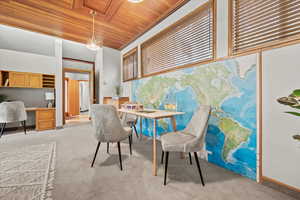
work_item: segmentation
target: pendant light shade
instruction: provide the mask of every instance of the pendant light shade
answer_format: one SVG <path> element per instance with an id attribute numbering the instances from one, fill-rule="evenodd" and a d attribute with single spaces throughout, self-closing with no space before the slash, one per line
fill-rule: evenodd
<path id="1" fill-rule="evenodd" d="M 91 11 L 90 14 L 92 15 L 93 19 L 93 27 L 91 40 L 90 38 L 88 42 L 86 45 L 87 48 L 91 50 L 96 51 L 100 48 L 99 43 L 100 42 L 96 40 L 95 35 L 95 23 L 94 19 L 96 15 L 96 12 L 95 11 Z"/>

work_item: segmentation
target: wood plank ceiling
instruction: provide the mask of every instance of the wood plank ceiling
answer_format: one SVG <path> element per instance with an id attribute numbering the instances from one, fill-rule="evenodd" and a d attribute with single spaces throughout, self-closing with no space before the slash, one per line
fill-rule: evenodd
<path id="1" fill-rule="evenodd" d="M 97 13 L 95 20 L 95 30 L 97 40 L 103 41 L 103 45 L 109 47 L 117 49 L 121 49 L 138 37 L 161 20 L 190 0 L 145 0 L 141 3 L 131 3 L 126 0 L 0 0 L 0 23 L 7 25 L 42 33 L 59 37 L 69 40 L 86 43 L 91 36 L 92 20 L 90 13 L 91 10 L 95 10 Z"/>

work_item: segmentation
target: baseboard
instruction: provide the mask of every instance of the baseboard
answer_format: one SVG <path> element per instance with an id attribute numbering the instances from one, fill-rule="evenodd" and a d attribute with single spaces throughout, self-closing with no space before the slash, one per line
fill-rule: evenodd
<path id="1" fill-rule="evenodd" d="M 275 179 L 264 176 L 261 177 L 261 182 L 266 181 L 271 182 L 276 184 L 287 188 L 294 191 L 299 192 L 300 192 L 300 189 L 293 186 L 291 186 L 276 180 Z"/>
<path id="2" fill-rule="evenodd" d="M 63 129 L 63 126 L 56 126 L 56 129 Z"/>

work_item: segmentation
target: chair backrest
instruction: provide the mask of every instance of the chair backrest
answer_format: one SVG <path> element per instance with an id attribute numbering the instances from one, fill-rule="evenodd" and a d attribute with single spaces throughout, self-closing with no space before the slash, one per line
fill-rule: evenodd
<path id="1" fill-rule="evenodd" d="M 25 108 L 24 103 L 20 101 L 16 101 L 12 102 L 4 102 L 0 103 L 0 123 L 4 123 L 17 122 L 23 121 L 27 119 L 27 114 Z"/>
<path id="2" fill-rule="evenodd" d="M 118 140 L 119 137 L 122 137 L 122 134 L 124 130 L 121 123 L 120 119 L 119 119 L 117 111 L 115 107 L 111 105 L 98 104 L 95 104 L 91 105 L 91 113 L 90 111 L 91 116 L 93 129 L 96 137 L 98 141 L 104 142 L 114 140 Z"/>
<path id="3" fill-rule="evenodd" d="M 211 110 L 211 107 L 208 105 L 200 105 L 200 107 L 194 114 L 187 127 L 182 131 L 188 133 L 200 138 L 201 137 L 205 136 L 207 130 L 208 122 Z"/>

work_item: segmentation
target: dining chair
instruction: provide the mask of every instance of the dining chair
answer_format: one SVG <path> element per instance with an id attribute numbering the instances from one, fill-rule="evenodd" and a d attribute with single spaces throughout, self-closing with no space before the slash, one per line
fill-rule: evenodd
<path id="1" fill-rule="evenodd" d="M 136 128 L 137 120 L 138 119 L 137 116 L 128 114 L 126 114 L 125 119 L 125 125 L 129 126 L 130 127 L 134 130 L 135 133 L 137 138 L 139 138 L 139 136 Z"/>
<path id="2" fill-rule="evenodd" d="M 26 126 L 27 114 L 25 108 L 24 103 L 20 101 L 15 101 L 11 102 L 4 102 L 0 103 L 0 124 L 1 126 L 0 139 L 4 133 L 4 129 L 5 129 L 7 123 L 20 122 L 21 122 L 22 125 L 24 129 L 24 133 L 26 134 Z"/>
<path id="3" fill-rule="evenodd" d="M 93 104 L 91 107 L 91 115 L 92 125 L 95 136 L 98 141 L 98 142 L 94 156 L 92 162 L 91 167 L 93 167 L 96 158 L 101 142 L 108 143 L 117 143 L 119 156 L 120 168 L 122 171 L 122 163 L 121 150 L 120 141 L 122 141 L 128 138 L 129 142 L 130 154 L 132 154 L 132 142 L 131 138 L 132 130 L 130 127 L 123 127 L 121 122 L 118 116 L 117 111 L 115 107 L 111 105 L 107 105 Z"/>
<path id="4" fill-rule="evenodd" d="M 167 133 L 161 136 L 160 140 L 162 145 L 162 162 L 164 157 L 164 153 L 166 153 L 165 162 L 164 185 L 166 185 L 167 173 L 168 166 L 169 152 L 178 152 L 189 153 L 190 164 L 192 164 L 191 153 L 193 151 L 202 185 L 205 186 L 204 182 L 199 161 L 197 152 L 201 151 L 203 147 L 207 130 L 209 117 L 211 111 L 211 107 L 207 105 L 201 105 L 199 109 L 195 113 L 187 126 L 183 131 L 179 131 Z"/>
<path id="5" fill-rule="evenodd" d="M 126 114 L 122 116 L 120 116 L 120 118 L 121 122 L 124 128 L 125 127 L 129 127 L 133 129 L 134 130 L 137 137 L 138 138 L 139 138 L 136 127 L 137 119 L 138 118 L 134 115 Z M 107 142 L 107 154 L 109 154 L 109 146 L 110 146 L 109 142 Z M 133 135 L 129 136 L 131 140 L 132 143 L 132 136 Z"/>

